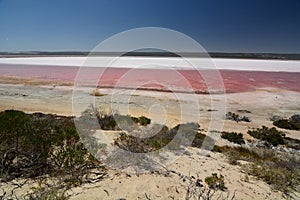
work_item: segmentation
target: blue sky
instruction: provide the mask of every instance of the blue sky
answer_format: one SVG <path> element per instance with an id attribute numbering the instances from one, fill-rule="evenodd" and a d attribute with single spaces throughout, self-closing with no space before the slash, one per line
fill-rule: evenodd
<path id="1" fill-rule="evenodd" d="M 90 51 L 99 43 L 112 35 L 129 29 L 141 27 L 161 27 L 173 29 L 181 32 L 193 38 L 209 51 L 220 52 L 264 52 L 287 53 L 300 53 L 300 0 L 180 0 L 72 0 L 0 0 L 0 51 Z"/>

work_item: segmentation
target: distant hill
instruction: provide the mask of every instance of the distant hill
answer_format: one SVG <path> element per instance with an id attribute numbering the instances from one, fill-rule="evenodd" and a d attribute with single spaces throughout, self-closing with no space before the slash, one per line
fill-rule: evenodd
<path id="1" fill-rule="evenodd" d="M 136 56 L 157 57 L 181 57 L 179 56 L 188 57 L 207 57 L 207 53 L 188 53 L 182 52 L 178 53 L 168 52 L 128 52 L 124 53 L 120 52 L 79 52 L 75 51 L 53 52 L 49 52 L 32 51 L 28 52 L 0 52 L 0 58 L 19 57 L 36 57 L 47 56 L 51 57 L 62 56 L 89 56 L 87 55 L 94 56 L 120 56 L 118 55 L 127 56 Z M 300 54 L 290 54 L 268 53 L 229 53 L 213 52 L 209 52 L 210 57 L 215 58 L 228 58 L 251 59 L 268 59 L 289 60 L 300 60 Z"/>

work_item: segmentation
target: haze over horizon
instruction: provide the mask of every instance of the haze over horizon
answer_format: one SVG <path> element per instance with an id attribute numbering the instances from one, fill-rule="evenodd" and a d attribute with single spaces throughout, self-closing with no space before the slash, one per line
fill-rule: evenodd
<path id="1" fill-rule="evenodd" d="M 126 2 L 118 0 L 105 0 L 101 1 L 89 0 L 85 1 L 75 0 L 66 0 L 62 1 L 56 0 L 48 1 L 44 0 L 40 1 L 29 0 L 25 1 L 9 0 L 0 0 L 0 52 L 31 51 L 90 51 L 102 41 L 117 33 L 131 29 L 143 27 L 160 27 L 172 29 L 183 33 L 196 40 L 209 52 L 232 52 L 255 53 L 300 53 L 300 0 L 268 0 L 264 1 L 254 0 L 239 1 L 235 0 L 221 1 L 223 0 L 201 1 L 191 0 L 187 1 L 157 0 L 150 1 L 144 0 L 134 0 Z"/>

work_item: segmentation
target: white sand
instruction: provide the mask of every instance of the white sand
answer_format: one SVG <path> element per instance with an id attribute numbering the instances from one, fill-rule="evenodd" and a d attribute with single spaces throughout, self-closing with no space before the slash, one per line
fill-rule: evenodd
<path id="1" fill-rule="evenodd" d="M 195 69 L 219 69 L 236 70 L 259 71 L 275 71 L 296 72 L 300 72 L 300 61 L 274 60 L 267 60 L 245 59 L 234 59 L 214 58 L 210 59 L 204 58 L 177 58 L 143 57 L 122 57 L 118 58 L 114 57 L 91 57 L 87 59 L 87 57 L 38 57 L 16 58 L 0 58 L 0 64 L 18 64 L 41 65 L 50 65 L 73 66 L 84 66 L 97 67 L 102 66 L 116 67 L 123 68 L 121 67 L 144 68 L 150 68 L 159 69 L 163 68 L 184 69 L 190 69 L 191 67 Z M 188 64 L 189 61 L 192 65 Z"/>

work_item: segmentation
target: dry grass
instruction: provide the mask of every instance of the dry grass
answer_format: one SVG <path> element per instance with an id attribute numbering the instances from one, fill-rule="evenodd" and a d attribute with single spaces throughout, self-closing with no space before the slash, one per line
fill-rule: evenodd
<path id="1" fill-rule="evenodd" d="M 250 163 L 242 165 L 242 169 L 248 174 L 256 177 L 264 181 L 270 185 L 274 190 L 282 191 L 285 197 L 289 197 L 293 192 L 299 190 L 300 178 L 300 160 L 296 157 L 287 153 L 279 154 L 273 150 L 265 148 L 255 148 L 233 147 L 220 147 L 221 152 L 227 156 L 229 163 L 234 165 L 240 163 L 237 161 L 242 160 Z"/>

